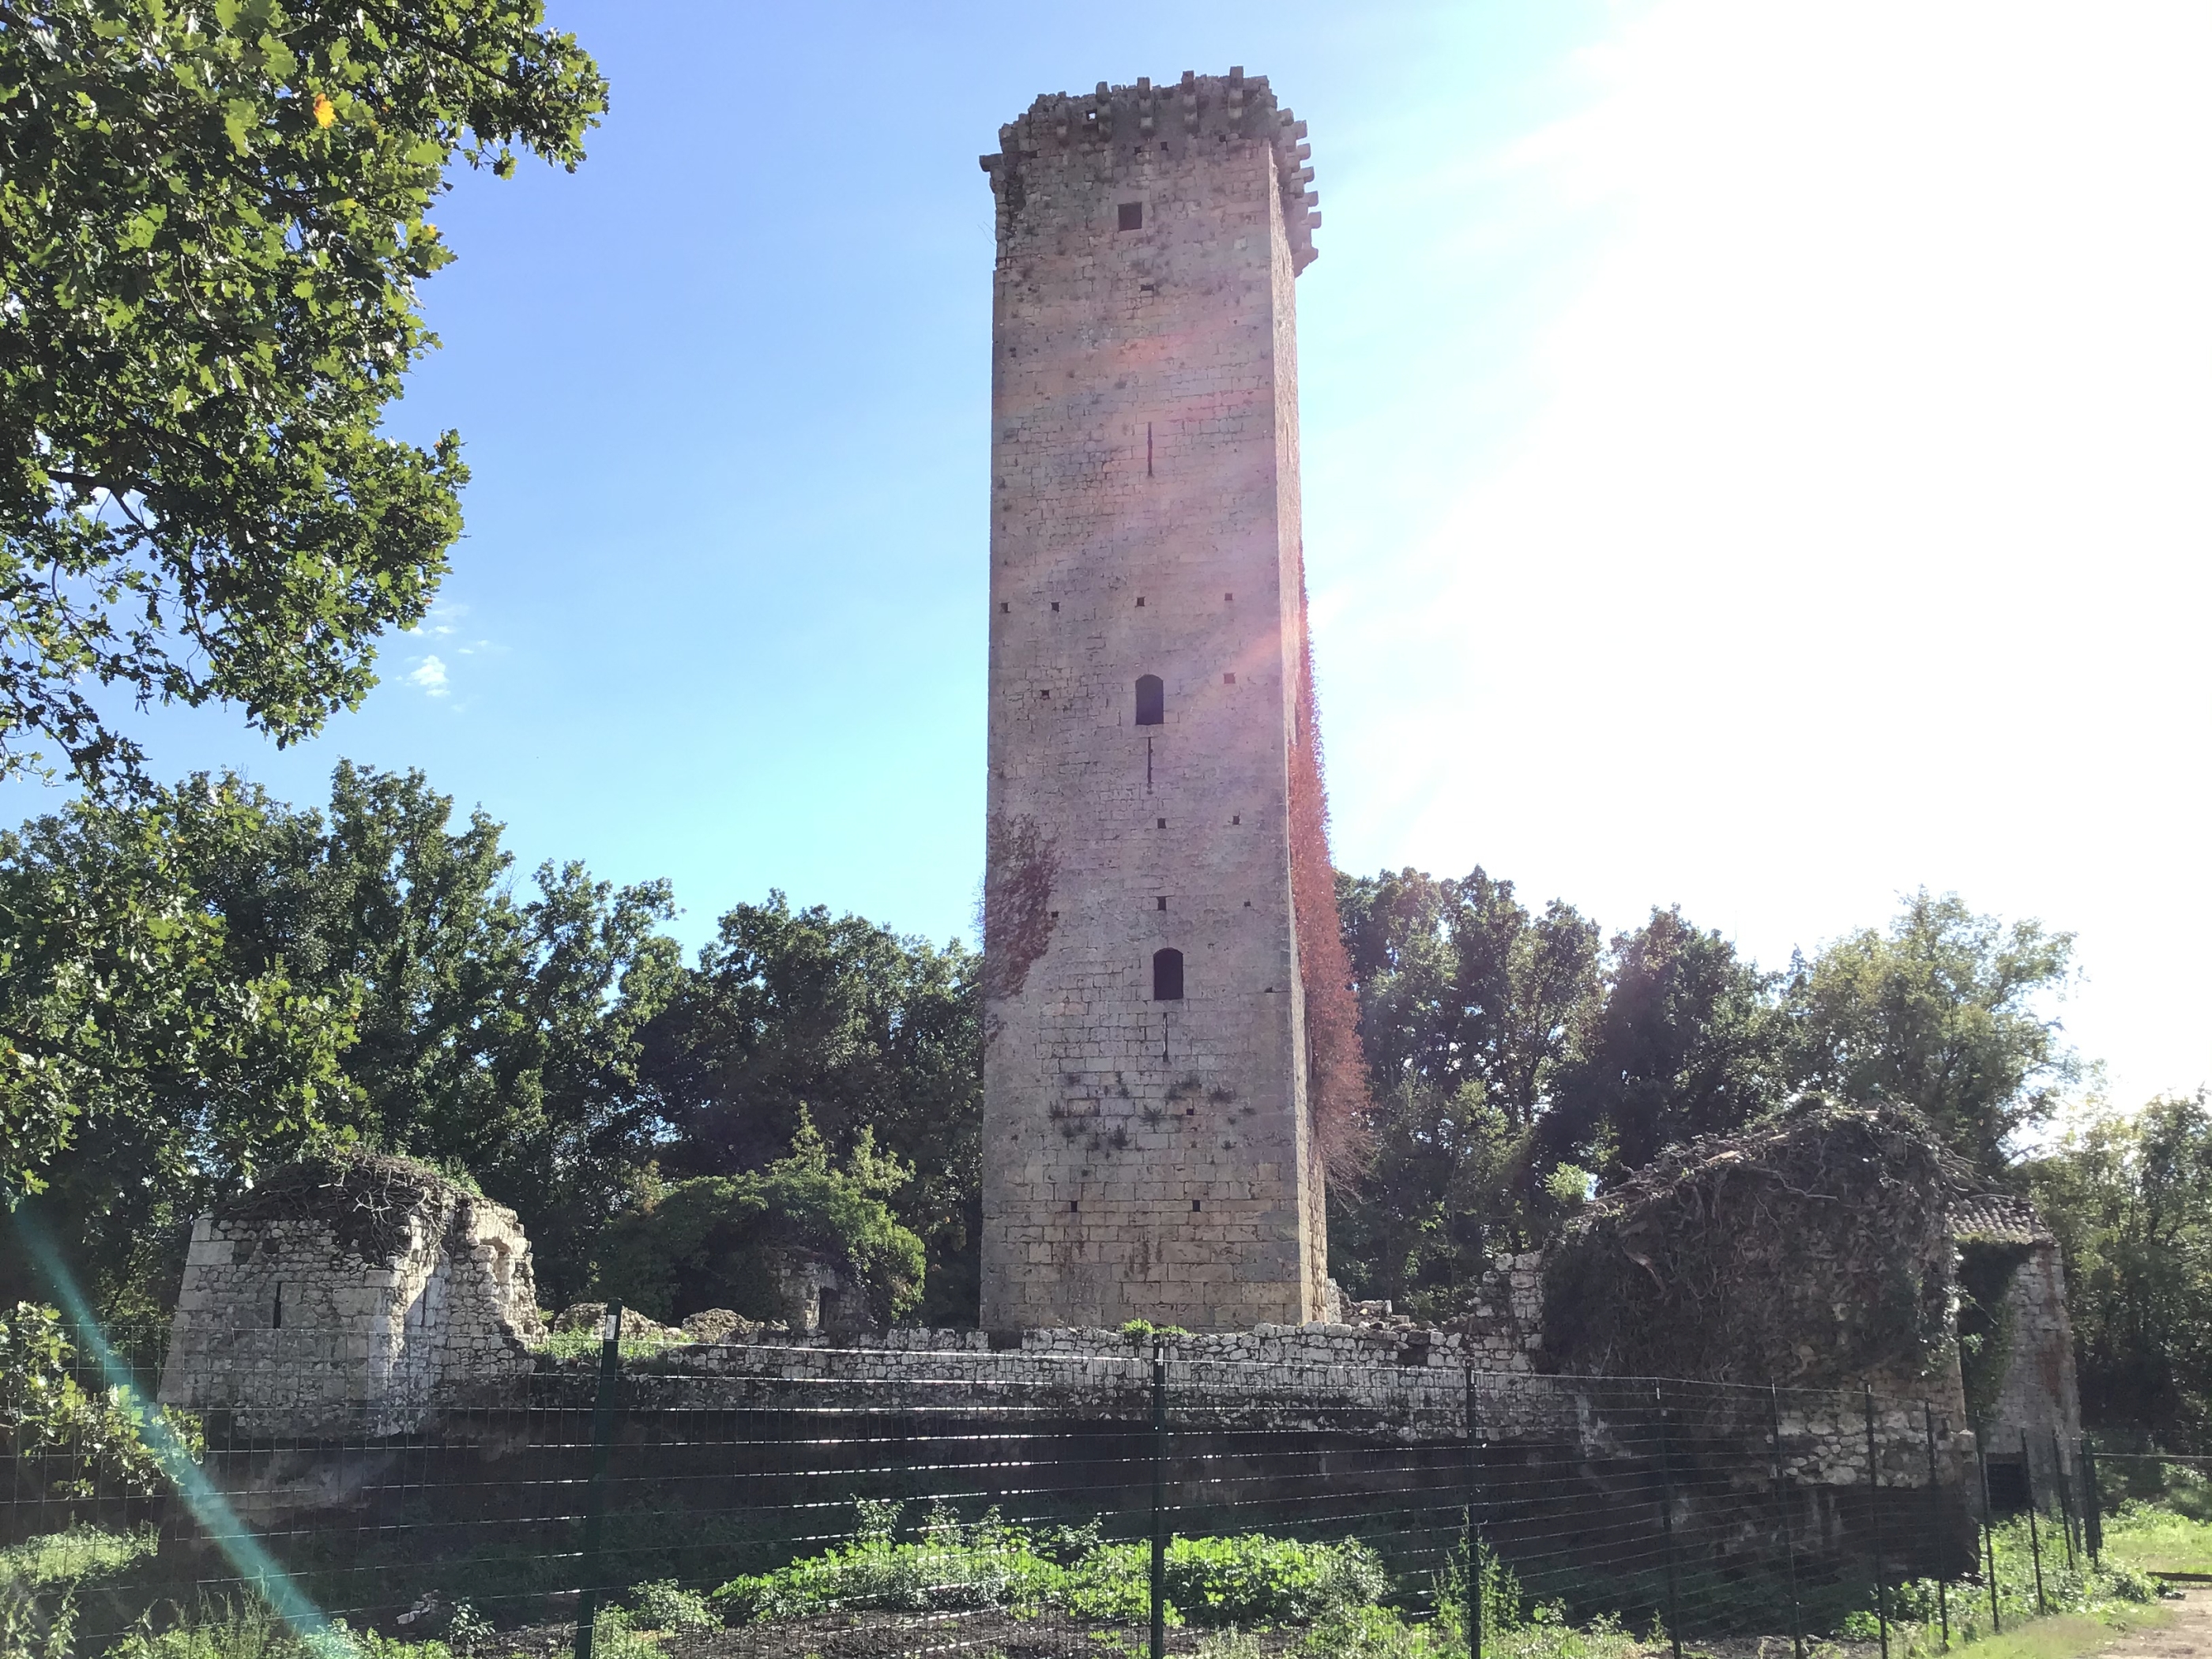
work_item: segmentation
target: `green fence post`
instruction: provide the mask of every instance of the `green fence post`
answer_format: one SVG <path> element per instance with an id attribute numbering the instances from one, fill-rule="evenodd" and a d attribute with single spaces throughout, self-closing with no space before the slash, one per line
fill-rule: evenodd
<path id="1" fill-rule="evenodd" d="M 2023 1427 L 2021 1432 L 2021 1447 L 2023 1463 L 2023 1473 L 2028 1489 L 2027 1513 L 2031 1536 L 2031 1546 L 2039 1616 L 2048 1613 L 2040 1559 L 2037 1504 L 2028 1431 Z"/>
<path id="2" fill-rule="evenodd" d="M 1682 1659 L 1677 1565 L 1675 1558 L 1673 1519 L 1673 1494 L 1668 1413 L 1663 1396 L 1663 1383 L 1654 1382 L 1654 1396 L 1658 1413 L 1660 1455 L 1662 1492 L 1662 1519 L 1669 1615 L 1669 1634 L 1673 1659 Z"/>
<path id="3" fill-rule="evenodd" d="M 1778 1522 L 1785 1556 L 1792 1621 L 1793 1659 L 1805 1659 L 1802 1614 L 1787 1495 L 1784 1492 L 1781 1459 L 1780 1424 L 1778 1389 L 1770 1384 L 1771 1481 L 1775 1495 Z"/>
<path id="4" fill-rule="evenodd" d="M 2069 1571 L 2079 1572 L 2075 1535 L 2075 1523 L 2071 1498 L 2069 1493 L 2062 1444 L 2056 1427 L 2051 1432 L 2054 1458 L 2054 1482 L 2060 1509 Z"/>
<path id="5" fill-rule="evenodd" d="M 1984 1429 L 1978 1425 L 1973 1429 L 1982 1502 L 1982 1528 L 1992 1623 L 1992 1634 L 2002 1634 L 2002 1629 L 1996 1559 L 1994 1550 L 1993 1519 L 1987 1475 Z"/>
<path id="6" fill-rule="evenodd" d="M 1863 1384 L 1865 1428 L 1869 1469 L 1869 1510 L 1874 1571 L 1877 1597 L 1878 1627 L 1882 1659 L 1890 1659 L 1887 1589 L 1882 1570 L 1882 1542 L 1880 1512 L 1879 1488 L 1880 1485 L 1874 1404 L 1869 1384 Z"/>
<path id="7" fill-rule="evenodd" d="M 1942 1509 L 1940 1494 L 1936 1432 L 1931 1406 L 1923 1400 L 1923 1413 L 1925 1420 L 1929 1500 L 1935 1543 L 1940 1551 L 1942 1547 Z M 1936 1577 L 1942 1649 L 1947 1651 L 1950 1643 L 1948 1611 L 1948 1595 L 1945 1578 L 1939 1570 Z"/>
<path id="8" fill-rule="evenodd" d="M 2094 1567 L 2100 1566 L 2101 1534 L 2101 1490 L 2096 1477 L 2094 1449 L 2084 1437 L 2077 1443 L 2084 1486 L 2085 1540 Z"/>
<path id="9" fill-rule="evenodd" d="M 1474 1515 L 1477 1500 L 1477 1438 L 1479 1427 L 1476 1373 L 1471 1364 L 1466 1370 L 1464 1455 L 1465 1468 L 1462 1546 L 1466 1575 L 1466 1637 L 1469 1659 L 1481 1659 L 1482 1589 Z"/>
<path id="10" fill-rule="evenodd" d="M 617 1302 L 608 1304 L 602 1323 L 602 1350 L 599 1387 L 592 1419 L 592 1463 L 587 1492 L 581 1567 L 583 1579 L 574 1641 L 574 1659 L 592 1659 L 599 1589 L 605 1481 L 619 1389 L 619 1338 L 623 1307 Z"/>
<path id="11" fill-rule="evenodd" d="M 1165 1659 L 1165 1595 L 1164 1577 L 1167 1532 L 1165 1495 L 1167 1433 L 1167 1365 L 1164 1335 L 1154 1334 L 1152 1395 L 1153 1437 L 1152 1528 L 1149 1586 L 1151 1659 Z"/>

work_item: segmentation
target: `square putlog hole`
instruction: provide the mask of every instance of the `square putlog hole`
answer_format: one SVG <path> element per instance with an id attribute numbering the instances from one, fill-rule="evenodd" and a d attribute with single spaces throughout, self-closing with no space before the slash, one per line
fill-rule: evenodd
<path id="1" fill-rule="evenodd" d="M 1120 203 L 1117 210 L 1118 218 L 1117 229 L 1121 231 L 1133 231 L 1141 229 L 1143 222 L 1143 207 L 1141 203 Z"/>

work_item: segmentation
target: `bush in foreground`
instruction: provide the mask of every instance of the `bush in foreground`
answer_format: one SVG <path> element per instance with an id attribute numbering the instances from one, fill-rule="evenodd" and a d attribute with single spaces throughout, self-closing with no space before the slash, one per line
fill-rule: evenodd
<path id="1" fill-rule="evenodd" d="M 1054 1607 L 1080 1618 L 1113 1623 L 1140 1622 L 1149 1613 L 1149 1546 L 1097 1543 L 1095 1528 L 1042 1536 L 1002 1521 L 995 1510 L 964 1527 L 947 1509 L 933 1509 L 915 1541 L 896 1540 L 897 1504 L 866 1504 L 854 1540 L 774 1571 L 732 1580 L 715 1591 L 712 1599 L 732 1623 L 772 1622 L 861 1610 L 931 1612 L 1001 1607 L 1024 1613 Z M 1230 1538 L 1175 1539 L 1165 1552 L 1170 1622 L 1207 1626 L 1310 1622 L 1329 1613 L 1377 1603 L 1389 1591 L 1389 1578 L 1372 1550 L 1360 1542 L 1309 1543 L 1255 1534 Z"/>

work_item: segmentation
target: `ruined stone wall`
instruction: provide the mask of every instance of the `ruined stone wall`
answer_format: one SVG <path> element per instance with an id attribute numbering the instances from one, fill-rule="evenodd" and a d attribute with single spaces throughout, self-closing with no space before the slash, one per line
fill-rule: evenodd
<path id="1" fill-rule="evenodd" d="M 236 1431 L 251 1436 L 392 1435 L 419 1429 L 439 1403 L 492 1390 L 529 1374 L 528 1344 L 540 1336 L 529 1244 L 514 1212 L 434 1178 L 364 1184 L 344 1172 L 301 1189 L 329 1202 L 281 1204 L 249 1194 L 242 1205 L 199 1218 L 191 1243 L 159 1397 L 166 1404 L 230 1413 Z"/>
<path id="2" fill-rule="evenodd" d="M 2039 1480 L 2053 1468 L 2070 1474 L 2081 1427 L 2079 1395 L 2060 1249 L 2047 1235 L 2030 1249 L 2010 1278 L 1998 1327 L 2006 1340 L 2002 1377 L 1987 1427 L 1991 1455 L 2011 1458 L 2020 1454 L 2023 1431 L 2027 1432 L 2030 1460 Z M 2054 1432 L 2062 1449 L 2053 1453 Z"/>
<path id="3" fill-rule="evenodd" d="M 1543 1343 L 1545 1253 L 1540 1250 L 1498 1257 L 1471 1291 L 1468 1312 L 1450 1322 L 1453 1329 L 1462 1335 L 1471 1364 L 1487 1373 L 1522 1374 L 1534 1372 Z"/>
<path id="4" fill-rule="evenodd" d="M 1113 1324 L 1135 1317 L 1207 1330 L 1312 1320 L 1323 1306 L 1327 1257 L 1307 1075 L 1291 860 L 1289 769 L 1297 707 L 1302 561 L 1297 483 L 1294 276 L 1313 255 L 1303 145 L 1263 79 L 1231 76 L 1040 98 L 984 160 L 998 203 L 992 459 L 982 1323 L 996 1328 Z M 1160 951 L 1180 952 L 1181 995 L 1156 994 Z"/>

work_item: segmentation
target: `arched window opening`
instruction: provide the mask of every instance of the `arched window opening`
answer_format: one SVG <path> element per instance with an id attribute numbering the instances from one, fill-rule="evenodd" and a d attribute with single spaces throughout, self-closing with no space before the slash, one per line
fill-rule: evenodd
<path id="1" fill-rule="evenodd" d="M 1140 726 L 1164 724 L 1164 692 L 1163 681 L 1158 676 L 1147 674 L 1139 678 L 1135 683 L 1136 714 L 1135 723 Z"/>
<path id="2" fill-rule="evenodd" d="M 1184 962 L 1182 952 L 1172 948 L 1164 948 L 1155 952 L 1152 960 L 1153 986 L 1152 996 L 1155 1001 L 1178 1000 L 1184 998 L 1183 969 Z"/>

